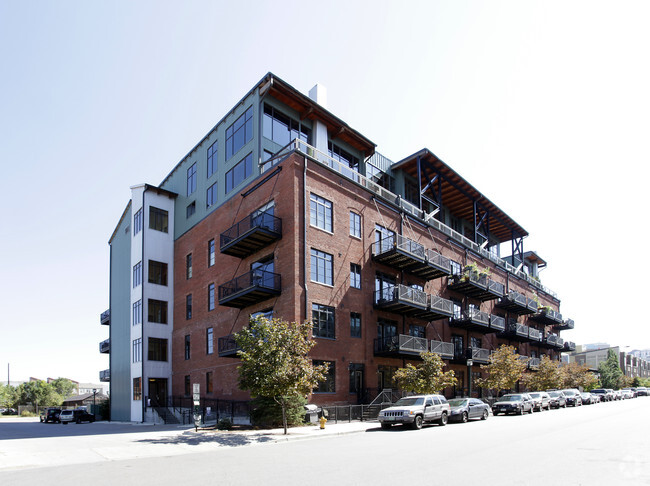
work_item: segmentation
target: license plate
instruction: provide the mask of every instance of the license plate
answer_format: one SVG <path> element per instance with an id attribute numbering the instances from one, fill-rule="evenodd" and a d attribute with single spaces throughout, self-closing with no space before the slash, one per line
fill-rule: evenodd
<path id="1" fill-rule="evenodd" d="M 385 420 L 390 421 L 395 421 L 396 419 L 396 417 L 390 416 L 385 418 L 387 419 Z"/>

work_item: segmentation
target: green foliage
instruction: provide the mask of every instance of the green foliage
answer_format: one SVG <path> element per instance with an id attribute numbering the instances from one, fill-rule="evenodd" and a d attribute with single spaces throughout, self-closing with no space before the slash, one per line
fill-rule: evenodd
<path id="1" fill-rule="evenodd" d="M 22 417 L 33 417 L 37 416 L 37 414 L 33 412 L 31 412 L 27 410 L 23 410 L 20 415 Z"/>
<path id="2" fill-rule="evenodd" d="M 109 400 L 103 400 L 98 402 L 98 409 L 99 415 L 98 419 L 105 420 L 110 420 L 110 404 Z"/>
<path id="3" fill-rule="evenodd" d="M 23 383 L 16 389 L 17 397 L 16 403 L 20 405 L 26 405 L 30 404 L 35 407 L 52 406 L 61 405 L 63 399 L 56 391 L 52 385 L 40 380 Z"/>
<path id="4" fill-rule="evenodd" d="M 540 358 L 540 363 L 536 372 L 529 372 L 524 375 L 522 380 L 528 389 L 532 391 L 564 388 L 563 387 L 563 382 L 564 378 L 560 368 L 560 362 L 552 360 L 547 356 L 545 355 Z"/>
<path id="5" fill-rule="evenodd" d="M 231 430 L 233 425 L 229 418 L 222 418 L 217 424 L 217 429 L 220 430 Z"/>
<path id="6" fill-rule="evenodd" d="M 488 377 L 478 379 L 475 384 L 482 388 L 492 389 L 498 391 L 512 389 L 517 381 L 521 379 L 527 366 L 527 360 L 522 360 L 520 356 L 516 353 L 514 346 L 502 345 L 490 355 L 489 361 L 489 365 L 481 365 L 481 370 L 487 373 Z"/>
<path id="7" fill-rule="evenodd" d="M 276 318 L 271 320 L 261 317 L 250 320 L 250 326 L 234 335 L 240 350 L 238 354 L 242 362 L 239 367 L 239 387 L 243 390 L 248 390 L 252 397 L 272 397 L 282 408 L 285 435 L 287 432 L 286 408 L 292 398 L 308 396 L 319 382 L 325 380 L 328 365 L 314 365 L 308 354 L 316 343 L 311 338 L 313 327 L 311 322 L 291 323 Z"/>
<path id="8" fill-rule="evenodd" d="M 13 386 L 0 384 L 0 407 L 5 408 L 15 408 L 16 406 L 17 395 L 16 390 Z"/>
<path id="9" fill-rule="evenodd" d="M 430 394 L 437 393 L 447 387 L 454 386 L 458 383 L 453 370 L 445 372 L 442 371 L 445 365 L 441 357 L 437 354 L 429 352 L 424 352 L 420 354 L 423 362 L 415 366 L 408 363 L 405 368 L 400 368 L 395 372 L 394 377 L 401 389 L 419 394 Z"/>
<path id="10" fill-rule="evenodd" d="M 617 354 L 612 349 L 608 349 L 608 356 L 606 361 L 600 364 L 599 368 L 600 380 L 602 388 L 618 389 L 623 373 L 620 368 Z"/>
<path id="11" fill-rule="evenodd" d="M 598 377 L 589 370 L 588 366 L 579 364 L 575 362 L 572 362 L 560 368 L 562 379 L 561 388 L 582 388 L 587 391 L 598 387 Z"/>
<path id="12" fill-rule="evenodd" d="M 251 418 L 253 425 L 265 427 L 278 427 L 283 425 L 282 414 L 282 407 L 273 398 L 259 397 L 252 401 Z M 305 415 L 304 406 L 308 401 L 303 397 L 292 397 L 287 400 L 286 407 L 286 417 L 288 426 L 298 426 L 303 423 Z"/>
<path id="13" fill-rule="evenodd" d="M 54 388 L 55 392 L 59 395 L 64 399 L 66 399 L 74 395 L 76 390 L 76 386 L 71 380 L 64 378 L 59 377 L 51 382 L 50 381 L 50 385 Z"/>

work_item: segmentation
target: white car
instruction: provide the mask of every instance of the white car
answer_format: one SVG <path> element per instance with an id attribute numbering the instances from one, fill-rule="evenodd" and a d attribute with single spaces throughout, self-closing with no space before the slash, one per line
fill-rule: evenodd
<path id="1" fill-rule="evenodd" d="M 66 424 L 75 421 L 74 415 L 74 411 L 72 410 L 62 410 L 59 416 L 59 422 L 65 425 Z"/>

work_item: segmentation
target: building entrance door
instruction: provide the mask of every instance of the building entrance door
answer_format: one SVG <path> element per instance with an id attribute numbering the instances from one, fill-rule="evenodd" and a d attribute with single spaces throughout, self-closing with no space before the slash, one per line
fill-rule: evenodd
<path id="1" fill-rule="evenodd" d="M 166 406 L 168 379 L 166 378 L 149 378 L 148 382 L 149 384 L 149 398 L 153 406 Z"/>

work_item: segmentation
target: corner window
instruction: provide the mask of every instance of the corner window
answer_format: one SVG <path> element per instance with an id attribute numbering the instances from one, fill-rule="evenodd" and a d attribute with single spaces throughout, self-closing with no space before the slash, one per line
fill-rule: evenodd
<path id="1" fill-rule="evenodd" d="M 312 304 L 312 312 L 313 334 L 314 337 L 330 338 L 335 339 L 335 316 L 333 307 L 317 304 Z"/>
<path id="2" fill-rule="evenodd" d="M 149 223 L 149 228 L 155 230 L 160 231 L 166 233 L 168 232 L 168 211 L 163 210 L 152 206 L 150 206 Z"/>
<path id="3" fill-rule="evenodd" d="M 226 129 L 226 160 L 228 160 L 247 143 L 252 139 L 253 133 L 253 121 L 252 117 L 253 109 L 251 106 L 231 125 Z"/>
<path id="4" fill-rule="evenodd" d="M 310 225 L 320 228 L 331 233 L 333 225 L 332 206 L 332 202 L 312 193 L 310 196 Z"/>
<path id="5" fill-rule="evenodd" d="M 135 213 L 134 218 L 133 229 L 133 233 L 134 237 L 137 234 L 142 230 L 143 218 L 142 208 L 141 208 Z"/>
<path id="6" fill-rule="evenodd" d="M 263 133 L 264 137 L 274 141 L 279 145 L 284 146 L 294 139 L 299 139 L 306 143 L 310 143 L 311 133 L 311 129 L 299 122 L 292 119 L 268 104 L 264 104 Z"/>
<path id="7" fill-rule="evenodd" d="M 195 163 L 190 167 L 188 168 L 187 173 L 187 196 L 189 196 L 195 192 L 196 188 L 197 176 L 196 171 L 197 173 L 197 164 Z"/>
<path id="8" fill-rule="evenodd" d="M 197 202 L 193 201 L 186 207 L 186 219 L 191 217 L 196 211 L 196 203 Z"/>
<path id="9" fill-rule="evenodd" d="M 230 192 L 252 174 L 252 153 L 250 153 L 226 173 L 225 178 L 225 190 L 226 194 Z"/>
<path id="10" fill-rule="evenodd" d="M 142 262 L 138 262 L 133 268 L 133 288 L 135 288 L 142 284 Z"/>
<path id="11" fill-rule="evenodd" d="M 206 353 L 209 355 L 214 353 L 214 338 L 213 329 L 214 328 L 210 327 L 206 329 Z"/>
<path id="12" fill-rule="evenodd" d="M 217 163 L 218 143 L 216 140 L 207 150 L 207 176 L 208 178 L 217 171 Z"/>
<path id="13" fill-rule="evenodd" d="M 132 362 L 134 363 L 141 362 L 142 358 L 142 338 L 138 338 L 133 341 L 132 346 L 132 356 L 133 354 Z"/>
<path id="14" fill-rule="evenodd" d="M 142 320 L 142 300 L 137 300 L 133 305 L 133 319 L 132 321 L 134 326 L 138 324 L 141 324 Z"/>
<path id="15" fill-rule="evenodd" d="M 134 401 L 138 401 L 142 400 L 142 379 L 143 378 L 139 377 L 133 379 L 133 399 Z"/>
<path id="16" fill-rule="evenodd" d="M 311 281 L 333 286 L 333 255 L 315 249 L 311 249 Z"/>

